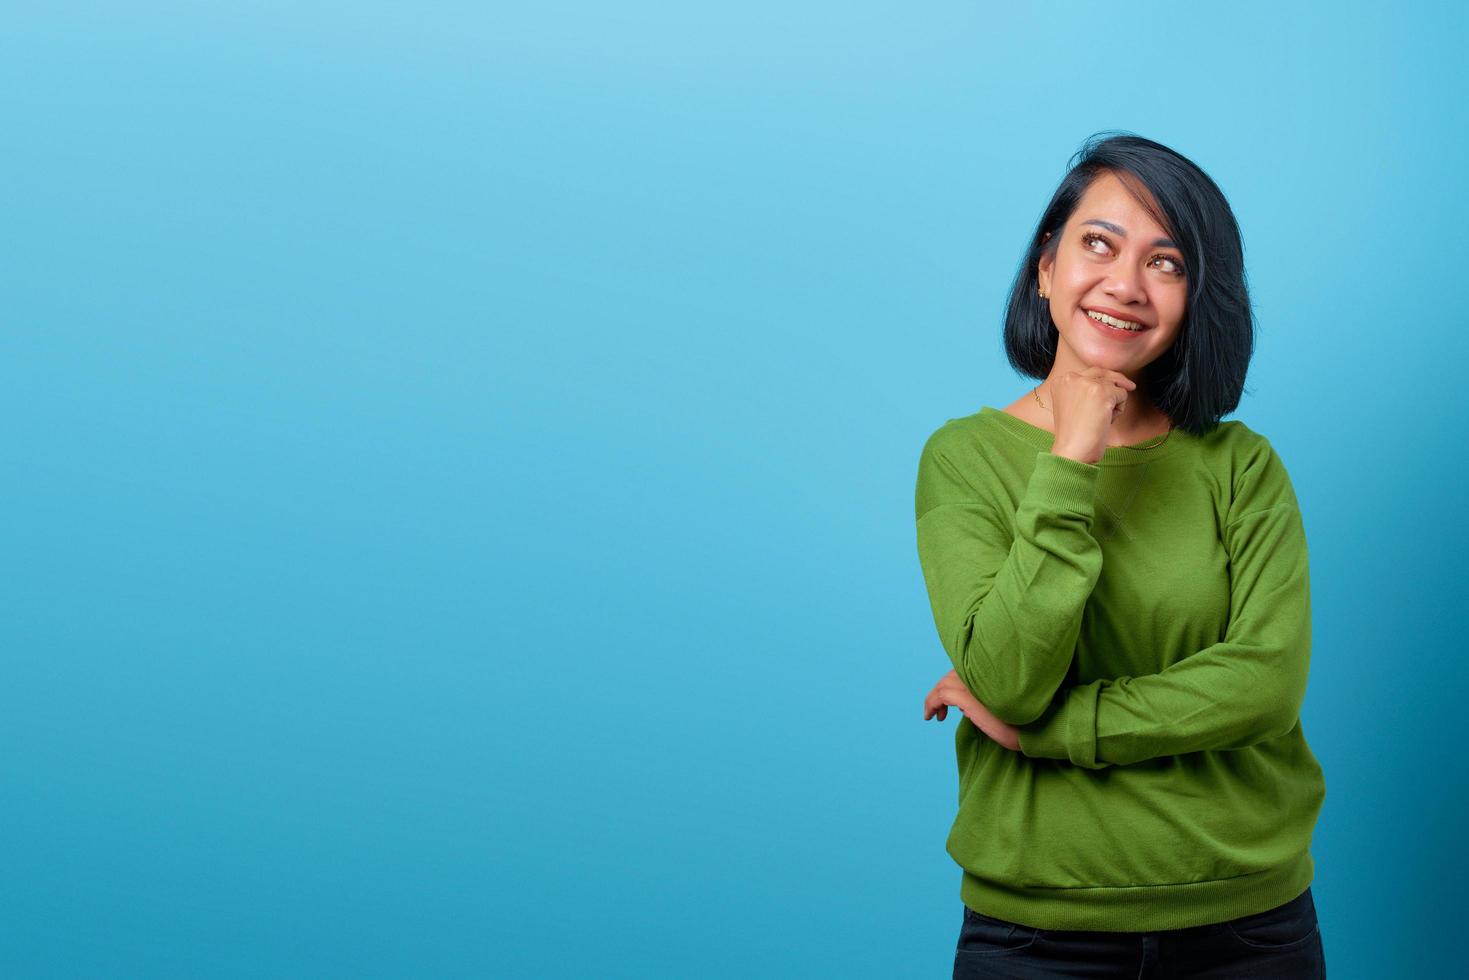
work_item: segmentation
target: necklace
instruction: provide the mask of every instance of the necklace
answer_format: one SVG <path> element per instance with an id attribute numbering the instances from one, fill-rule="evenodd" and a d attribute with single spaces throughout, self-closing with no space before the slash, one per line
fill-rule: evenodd
<path id="1" fill-rule="evenodd" d="M 1141 445 L 1125 447 L 1134 449 L 1145 450 L 1155 448 L 1162 445 L 1170 437 L 1173 430 L 1172 424 L 1159 440 L 1151 445 Z M 1049 412 L 1049 409 L 1040 398 L 1038 393 L 1039 385 L 1031 390 L 1035 398 L 1042 408 Z"/>

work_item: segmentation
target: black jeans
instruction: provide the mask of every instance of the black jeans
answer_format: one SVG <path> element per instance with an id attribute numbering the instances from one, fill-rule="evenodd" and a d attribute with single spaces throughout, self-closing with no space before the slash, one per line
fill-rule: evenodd
<path id="1" fill-rule="evenodd" d="M 1326 980 L 1325 959 L 1313 898 L 1309 886 L 1300 896 L 1273 909 L 1215 924 L 1151 932 L 1125 932 L 1040 929 L 985 915 L 965 907 L 953 971 L 954 980 L 1048 980 L 1052 978 L 1136 978 L 1222 980 L 1229 978 L 1279 978 L 1291 980 Z"/>

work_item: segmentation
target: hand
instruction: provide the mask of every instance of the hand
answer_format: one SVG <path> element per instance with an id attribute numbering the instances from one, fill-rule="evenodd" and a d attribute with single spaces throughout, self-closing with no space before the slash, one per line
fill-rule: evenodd
<path id="1" fill-rule="evenodd" d="M 1057 432 L 1050 452 L 1093 464 L 1099 462 L 1106 448 L 1111 425 L 1122 411 L 1130 392 L 1136 389 L 1136 383 L 1119 371 L 1093 366 L 1080 371 L 1069 371 L 1044 382 L 1050 394 L 1050 405 Z"/>
<path id="2" fill-rule="evenodd" d="M 954 670 L 949 670 L 924 700 L 924 721 L 936 716 L 941 721 L 946 720 L 948 706 L 952 705 L 960 709 L 970 721 L 986 735 L 1011 751 L 1020 751 L 1017 728 L 995 717 L 973 695 Z"/>

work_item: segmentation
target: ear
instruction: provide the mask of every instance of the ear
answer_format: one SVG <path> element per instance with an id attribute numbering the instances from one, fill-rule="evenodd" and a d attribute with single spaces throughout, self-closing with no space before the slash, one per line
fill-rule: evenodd
<path id="1" fill-rule="evenodd" d="M 1054 251 L 1046 251 L 1040 258 L 1038 264 L 1038 279 L 1041 290 L 1050 294 L 1050 281 L 1054 265 Z M 1043 238 L 1043 242 L 1051 236 L 1048 231 Z"/>

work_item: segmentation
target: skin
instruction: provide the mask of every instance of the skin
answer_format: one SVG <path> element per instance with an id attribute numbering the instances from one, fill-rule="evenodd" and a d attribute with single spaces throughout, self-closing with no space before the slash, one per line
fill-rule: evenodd
<path id="1" fill-rule="evenodd" d="M 1054 435 L 1052 452 L 1092 464 L 1098 461 L 1106 447 L 1137 444 L 1168 432 L 1172 421 L 1142 392 L 1144 367 L 1167 351 L 1178 336 L 1186 311 L 1188 286 L 1181 249 L 1154 243 L 1171 236 L 1129 191 L 1126 177 L 1103 173 L 1092 183 L 1059 233 L 1057 249 L 1040 257 L 1037 274 L 1059 336 L 1054 366 L 1037 389 L 1044 409 L 1029 390 L 1003 410 Z M 959 708 L 984 734 L 1012 751 L 1020 751 L 1017 728 L 993 716 L 951 669 L 925 698 L 925 719 L 945 720 L 948 706 Z M 1150 328 L 1139 336 L 1116 338 L 1094 323 L 1082 310 L 1101 306 Z M 1152 201 L 1145 188 L 1133 181 L 1133 190 Z M 1096 218 L 1126 232 L 1089 223 Z"/>

